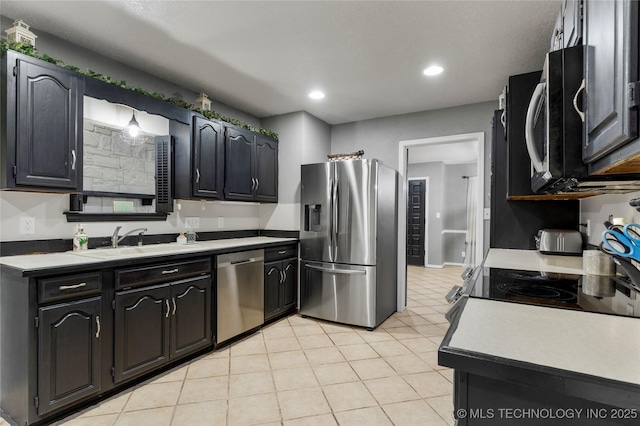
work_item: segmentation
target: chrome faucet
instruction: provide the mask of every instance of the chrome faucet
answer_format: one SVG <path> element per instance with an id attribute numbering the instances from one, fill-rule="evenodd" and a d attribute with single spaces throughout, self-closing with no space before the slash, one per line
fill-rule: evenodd
<path id="1" fill-rule="evenodd" d="M 147 231 L 147 228 L 137 228 L 129 231 L 119 237 L 118 233 L 122 227 L 117 225 L 111 238 L 112 248 L 118 248 L 118 244 L 126 237 L 129 235 L 139 231 L 139 236 L 138 245 L 141 246 L 142 244 L 142 238 L 143 233 Z"/>

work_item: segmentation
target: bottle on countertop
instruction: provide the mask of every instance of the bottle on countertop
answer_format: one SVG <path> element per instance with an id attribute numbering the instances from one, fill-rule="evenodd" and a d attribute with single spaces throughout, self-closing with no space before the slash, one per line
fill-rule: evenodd
<path id="1" fill-rule="evenodd" d="M 73 237 L 73 251 L 84 250 L 88 250 L 88 235 L 86 234 L 82 225 L 79 225 Z"/>
<path id="2" fill-rule="evenodd" d="M 187 243 L 187 239 L 185 235 L 184 236 L 184 232 L 180 232 L 179 236 L 177 238 L 177 244 L 185 244 Z"/>

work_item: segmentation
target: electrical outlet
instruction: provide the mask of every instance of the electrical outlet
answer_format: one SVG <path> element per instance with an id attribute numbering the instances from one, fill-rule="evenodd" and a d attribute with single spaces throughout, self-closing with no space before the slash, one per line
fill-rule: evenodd
<path id="1" fill-rule="evenodd" d="M 440 212 L 436 212 L 435 215 L 436 218 L 440 218 L 441 216 Z"/>
<path id="2" fill-rule="evenodd" d="M 20 228 L 19 230 L 21 235 L 30 235 L 35 234 L 35 218 L 33 217 L 26 217 L 22 216 L 24 217 L 20 217 Z"/>
<path id="3" fill-rule="evenodd" d="M 185 227 L 191 229 L 198 229 L 199 227 L 199 217 L 185 217 Z"/>
<path id="4" fill-rule="evenodd" d="M 461 253 L 462 258 L 465 258 L 466 254 L 465 250 L 464 252 L 463 250 Z"/>
<path id="5" fill-rule="evenodd" d="M 222 228 L 224 225 L 224 218 L 222 217 L 218 217 L 218 228 Z"/>
<path id="6" fill-rule="evenodd" d="M 483 219 L 486 220 L 490 220 L 491 217 L 490 212 L 490 208 L 484 208 L 483 213 Z"/>

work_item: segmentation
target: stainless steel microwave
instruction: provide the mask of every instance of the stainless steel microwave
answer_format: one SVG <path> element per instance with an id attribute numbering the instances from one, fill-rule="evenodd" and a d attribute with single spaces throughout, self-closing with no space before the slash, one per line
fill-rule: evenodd
<path id="1" fill-rule="evenodd" d="M 603 193 L 621 193 L 640 190 L 640 180 L 637 176 L 617 175 L 600 176 L 588 174 L 588 168 L 582 159 L 582 148 L 584 133 L 584 115 L 581 104 L 581 93 L 585 87 L 583 64 L 584 46 L 577 46 L 547 53 L 540 82 L 536 87 L 530 101 L 526 116 L 525 133 L 526 146 L 531 160 L 531 189 L 537 193 L 583 193 L 587 195 Z"/>

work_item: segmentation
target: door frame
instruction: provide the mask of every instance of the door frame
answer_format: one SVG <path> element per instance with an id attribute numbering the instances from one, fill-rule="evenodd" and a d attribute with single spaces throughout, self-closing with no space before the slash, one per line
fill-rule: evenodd
<path id="1" fill-rule="evenodd" d="M 428 263 L 428 248 L 427 244 L 428 240 L 428 222 L 429 214 L 428 216 L 429 200 L 429 177 L 428 176 L 424 177 L 413 177 L 407 178 L 407 186 L 409 181 L 425 181 L 425 197 L 424 195 L 425 210 L 424 219 L 425 235 L 423 243 L 425 248 L 424 261 L 424 266 L 426 267 Z M 405 253 L 405 260 L 406 258 L 406 251 Z"/>
<path id="2" fill-rule="evenodd" d="M 485 136 L 484 132 L 470 133 L 399 141 L 398 171 L 401 177 L 401 187 L 399 205 L 398 260 L 398 283 L 397 312 L 403 312 L 406 307 L 407 281 L 406 273 L 407 269 L 406 262 L 406 203 L 408 156 L 408 149 L 425 145 L 477 141 L 477 177 L 478 175 L 476 221 L 478 225 L 476 229 L 476 260 L 478 264 L 482 261 L 484 249 L 484 222 L 483 217 L 484 205 L 485 169 Z M 404 282 L 404 286 L 399 284 Z"/>

